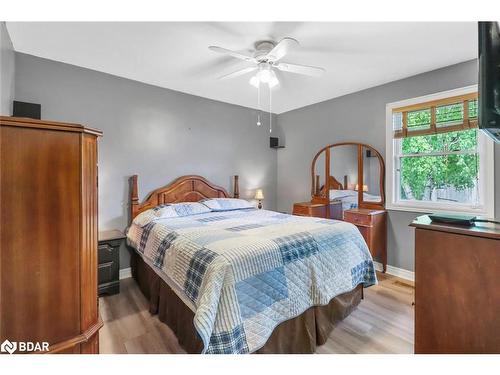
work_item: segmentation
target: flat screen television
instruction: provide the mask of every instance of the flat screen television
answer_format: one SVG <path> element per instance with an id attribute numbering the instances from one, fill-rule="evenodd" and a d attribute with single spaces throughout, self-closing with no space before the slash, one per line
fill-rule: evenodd
<path id="1" fill-rule="evenodd" d="M 479 90 L 478 113 L 478 120 L 479 128 L 487 134 L 497 142 L 500 143 L 500 32 L 498 22 L 478 22 L 479 50 Z"/>

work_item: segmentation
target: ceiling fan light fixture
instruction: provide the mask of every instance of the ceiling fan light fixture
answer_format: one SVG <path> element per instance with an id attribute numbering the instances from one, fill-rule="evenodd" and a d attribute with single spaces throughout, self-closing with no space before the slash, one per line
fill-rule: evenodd
<path id="1" fill-rule="evenodd" d="M 279 81 L 273 71 L 272 74 L 273 72 L 272 76 L 268 82 L 267 82 L 270 88 L 272 88 L 278 85 L 279 83 Z"/>
<path id="2" fill-rule="evenodd" d="M 263 83 L 268 83 L 271 79 L 273 75 L 274 71 L 273 73 L 269 68 L 265 69 L 260 69 L 258 73 L 257 74 L 258 79 Z"/>
<path id="3" fill-rule="evenodd" d="M 270 88 L 272 88 L 278 85 L 279 81 L 274 71 L 269 68 L 270 69 L 260 69 L 258 73 L 250 78 L 249 83 L 253 86 L 257 88 L 258 88 L 261 83 L 268 84 Z"/>
<path id="4" fill-rule="evenodd" d="M 260 81 L 256 74 L 255 76 L 250 77 L 249 83 L 253 86 L 257 88 L 259 88 L 260 82 Z"/>

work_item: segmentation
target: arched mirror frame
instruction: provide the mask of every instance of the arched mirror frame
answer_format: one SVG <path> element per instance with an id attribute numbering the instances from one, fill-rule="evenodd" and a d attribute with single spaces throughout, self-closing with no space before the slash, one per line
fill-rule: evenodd
<path id="1" fill-rule="evenodd" d="M 358 189 L 358 207 L 370 209 L 384 209 L 385 205 L 385 165 L 384 160 L 379 152 L 373 147 L 367 144 L 355 142 L 342 142 L 328 145 L 323 148 L 314 156 L 311 167 L 311 196 L 313 202 L 322 203 L 326 203 L 330 201 L 329 194 L 330 189 L 346 189 L 347 181 L 345 177 L 343 183 L 335 179 L 330 173 L 331 149 L 335 147 L 344 146 L 357 146 L 357 162 L 358 186 L 363 186 L 364 183 L 363 178 L 364 174 L 363 167 L 363 148 L 370 149 L 378 158 L 380 166 L 380 202 L 365 202 L 363 198 L 363 189 Z M 325 152 L 325 184 L 320 187 L 320 176 L 315 174 L 316 166 L 316 160 Z"/>

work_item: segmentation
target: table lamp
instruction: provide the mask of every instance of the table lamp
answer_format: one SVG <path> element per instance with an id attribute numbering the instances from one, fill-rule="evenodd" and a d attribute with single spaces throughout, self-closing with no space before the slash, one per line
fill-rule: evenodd
<path id="1" fill-rule="evenodd" d="M 257 189 L 254 198 L 259 201 L 258 205 L 258 209 L 262 209 L 262 201 L 264 198 L 263 192 L 262 189 Z"/>
<path id="2" fill-rule="evenodd" d="M 368 190 L 368 186 L 365 184 L 363 184 L 363 192 L 367 192 Z M 357 183 L 355 186 L 355 189 L 353 190 L 358 191 L 359 187 Z"/>

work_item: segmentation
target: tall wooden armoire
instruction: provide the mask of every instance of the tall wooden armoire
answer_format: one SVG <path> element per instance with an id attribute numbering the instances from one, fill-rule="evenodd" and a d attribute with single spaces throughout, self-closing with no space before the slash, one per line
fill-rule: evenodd
<path id="1" fill-rule="evenodd" d="M 10 117 L 0 117 L 0 342 L 7 340 L 14 342 L 48 342 L 50 353 L 99 353 L 98 332 L 102 324 L 98 314 L 97 285 L 97 243 L 98 239 L 97 214 L 97 139 L 102 132 L 79 125 Z"/>

